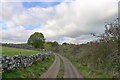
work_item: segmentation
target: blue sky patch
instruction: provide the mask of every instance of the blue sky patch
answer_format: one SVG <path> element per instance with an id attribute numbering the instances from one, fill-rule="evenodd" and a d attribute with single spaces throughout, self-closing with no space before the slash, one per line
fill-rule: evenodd
<path id="1" fill-rule="evenodd" d="M 60 4 L 62 2 L 23 2 L 22 5 L 26 8 L 39 7 L 45 8 L 49 7 L 53 7 Z"/>
<path id="2" fill-rule="evenodd" d="M 2 27 L 1 29 L 0 27 L 0 30 L 7 30 L 7 28 L 6 27 Z"/>
<path id="3" fill-rule="evenodd" d="M 35 27 L 30 27 L 26 28 L 26 30 L 33 30 L 37 28 Z"/>
<path id="4" fill-rule="evenodd" d="M 43 25 L 41 24 L 39 24 L 37 25 L 33 26 L 35 27 L 31 26 L 28 27 L 27 25 L 26 30 L 33 30 L 37 28 L 39 28 Z"/>
<path id="5" fill-rule="evenodd" d="M 0 30 L 7 30 L 7 28 L 5 22 L 4 22 L 0 20 L 0 26 L 3 26 L 1 27 L 0 28 Z"/>
<path id="6" fill-rule="evenodd" d="M 33 30 L 37 28 L 39 28 L 43 25 L 42 24 L 30 25 L 25 24 L 27 25 L 16 25 L 18 24 L 14 25 L 17 27 L 22 26 L 24 26 L 25 30 Z"/>

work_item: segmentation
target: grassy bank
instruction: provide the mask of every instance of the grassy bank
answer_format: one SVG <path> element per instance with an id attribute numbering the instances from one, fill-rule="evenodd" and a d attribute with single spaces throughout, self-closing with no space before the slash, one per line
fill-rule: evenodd
<path id="1" fill-rule="evenodd" d="M 64 76 L 64 64 L 62 59 L 60 57 L 60 68 L 58 73 L 57 78 L 63 78 Z"/>
<path id="2" fill-rule="evenodd" d="M 6 55 L 11 56 L 21 54 L 26 54 L 30 55 L 39 53 L 43 53 L 43 52 L 31 50 L 24 49 L 14 48 L 10 47 L 0 46 L 1 49 L 2 47 L 2 52 L 1 50 L 2 54 L 2 55 Z"/>
<path id="3" fill-rule="evenodd" d="M 2 77 L 4 78 L 2 79 L 7 78 L 36 78 L 40 77 L 40 75 L 46 71 L 50 66 L 53 62 L 54 61 L 54 57 L 52 56 L 49 57 L 43 61 L 40 61 L 33 63 L 34 64 L 30 67 L 26 68 L 22 68 L 15 70 L 3 72 Z"/>
<path id="4" fill-rule="evenodd" d="M 82 65 L 78 62 L 69 54 L 61 53 L 61 55 L 67 57 L 76 67 L 79 71 L 81 75 L 85 78 L 112 78 L 112 76 L 101 72 L 102 71 L 94 70 L 93 70 L 84 65 Z"/>

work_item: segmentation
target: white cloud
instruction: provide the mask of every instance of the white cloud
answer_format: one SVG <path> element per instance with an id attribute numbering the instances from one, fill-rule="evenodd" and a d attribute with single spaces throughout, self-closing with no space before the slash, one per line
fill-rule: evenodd
<path id="1" fill-rule="evenodd" d="M 2 42 L 13 42 L 11 43 L 15 42 L 13 43 L 23 42 L 27 42 L 28 37 L 29 37 L 32 32 L 33 31 L 27 30 L 25 30 L 23 26 L 17 26 L 16 28 L 12 28 L 7 30 L 4 30 L 0 31 L 1 33 L 2 31 Z"/>
<path id="2" fill-rule="evenodd" d="M 96 40 L 98 38 L 93 38 L 93 36 L 87 35 L 82 35 L 75 38 L 69 37 L 64 37 L 63 39 L 59 40 L 59 43 L 65 43 L 63 42 L 70 43 L 75 44 L 73 43 L 78 44 L 80 44 L 85 43 Z"/>
<path id="3" fill-rule="evenodd" d="M 65 40 L 69 42 L 86 42 L 84 41 L 88 39 L 82 38 L 79 36 L 90 34 L 88 33 L 95 32 L 103 32 L 104 28 L 104 22 L 115 19 L 117 15 L 117 2 L 120 0 L 77 0 L 70 3 L 62 3 L 54 7 L 45 8 L 37 7 L 30 8 L 28 9 L 23 7 L 21 3 L 3 3 L 2 8 L 2 15 L 0 14 L 1 17 L 3 21 L 7 24 L 8 30 L 4 30 L 3 33 L 3 40 L 5 41 L 10 39 L 10 40 L 14 42 L 15 40 L 17 43 L 17 39 L 20 38 L 21 38 L 20 42 L 21 41 L 24 42 L 28 38 L 30 34 L 36 31 L 42 32 L 48 40 L 53 40 L 57 39 L 58 40 L 62 38 L 59 36 L 66 36 L 66 38 Z M 26 26 L 34 26 L 39 25 L 41 24 L 42 26 L 35 28 L 37 29 L 31 30 L 25 30 Z M 21 25 L 23 27 L 19 29 L 17 28 L 20 26 L 15 26 L 17 25 Z M 24 38 L 22 40 L 22 37 L 24 34 Z M 13 34 L 17 34 L 16 36 Z"/>

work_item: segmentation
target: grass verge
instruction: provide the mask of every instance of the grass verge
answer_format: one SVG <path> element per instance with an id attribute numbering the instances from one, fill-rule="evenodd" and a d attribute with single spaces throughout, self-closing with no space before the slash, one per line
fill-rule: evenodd
<path id="1" fill-rule="evenodd" d="M 6 55 L 11 56 L 21 54 L 26 54 L 31 55 L 39 53 L 43 53 L 43 52 L 32 50 L 22 49 L 10 47 L 0 46 L 1 49 L 2 47 L 2 55 Z M 0 52 L 1 52 L 1 51 L 0 50 Z"/>
<path id="2" fill-rule="evenodd" d="M 31 67 L 17 69 L 15 70 L 3 72 L 2 76 L 3 80 L 5 80 L 5 78 L 36 78 L 40 77 L 41 73 L 42 74 L 50 67 L 54 60 L 54 58 L 55 57 L 51 56 L 47 58 L 43 61 L 38 61 L 34 63 L 33 64 Z"/>
<path id="3" fill-rule="evenodd" d="M 93 70 L 89 68 L 86 66 L 81 65 L 80 63 L 75 61 L 75 60 L 70 54 L 60 53 L 63 57 L 64 56 L 70 60 L 76 67 L 80 73 L 83 77 L 84 78 L 112 78 L 112 76 L 107 74 L 102 73 L 102 72 L 97 70 Z"/>
<path id="4" fill-rule="evenodd" d="M 62 59 L 60 57 L 60 68 L 58 73 L 57 78 L 63 78 L 64 76 L 64 64 Z"/>

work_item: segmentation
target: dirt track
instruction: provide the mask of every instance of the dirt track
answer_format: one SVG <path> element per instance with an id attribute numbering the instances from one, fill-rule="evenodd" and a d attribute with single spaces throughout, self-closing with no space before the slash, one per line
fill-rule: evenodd
<path id="1" fill-rule="evenodd" d="M 81 77 L 79 73 L 73 64 L 66 58 L 60 55 L 57 56 L 61 56 L 59 57 L 63 60 L 65 69 L 64 74 L 64 78 L 82 78 L 82 75 Z"/>
<path id="2" fill-rule="evenodd" d="M 82 78 L 82 76 L 80 76 L 79 72 L 77 70 L 74 65 L 68 59 L 58 54 L 55 54 L 55 60 L 51 67 L 48 69 L 48 71 L 43 74 L 43 75 L 42 74 L 40 78 L 56 78 L 59 71 L 59 68 L 60 68 L 60 60 L 59 57 L 63 60 L 64 63 L 64 78 Z M 58 56 L 60 56 L 58 57 Z"/>
<path id="3" fill-rule="evenodd" d="M 58 56 L 56 54 L 55 56 L 55 60 L 51 67 L 49 68 L 47 72 L 43 73 L 43 76 L 42 74 L 40 78 L 56 78 L 57 75 L 59 71 L 60 64 L 60 60 Z"/>

